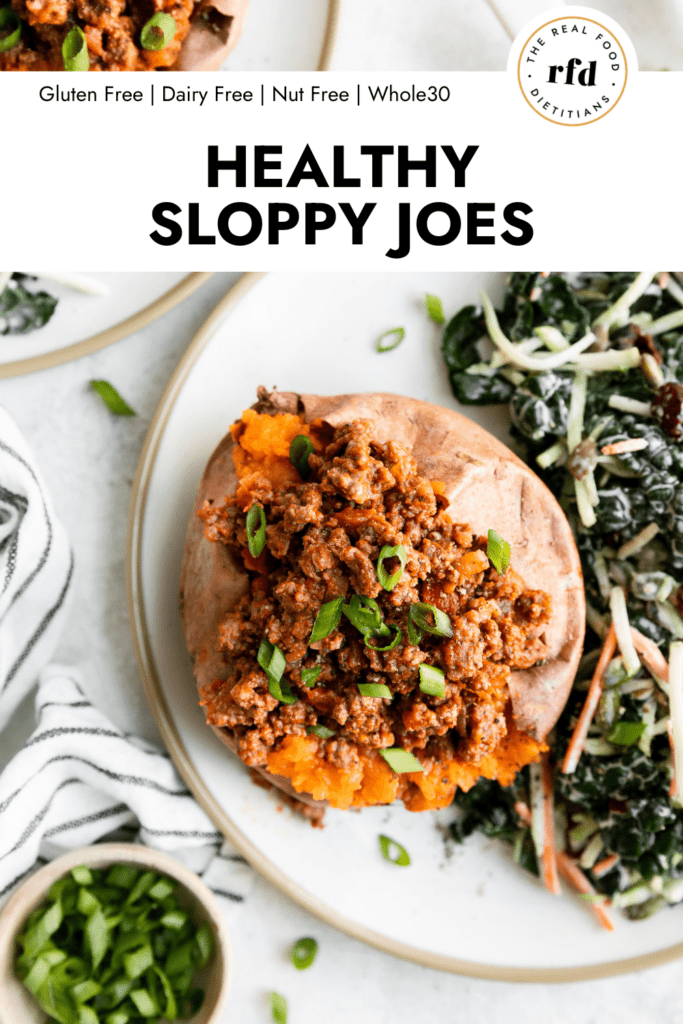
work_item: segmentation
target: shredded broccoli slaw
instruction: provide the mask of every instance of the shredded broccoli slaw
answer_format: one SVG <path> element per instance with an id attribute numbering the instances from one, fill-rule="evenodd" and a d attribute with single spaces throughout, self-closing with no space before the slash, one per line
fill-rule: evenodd
<path id="1" fill-rule="evenodd" d="M 581 894 L 606 928 L 611 926 L 607 905 L 637 920 L 683 900 L 683 389 L 683 275 L 669 272 L 632 273 L 516 273 L 509 276 L 501 310 L 482 294 L 481 307 L 466 306 L 443 328 L 442 349 L 454 393 L 462 404 L 509 403 L 513 436 L 529 462 L 558 498 L 574 529 L 584 572 L 587 603 L 587 632 L 584 653 L 568 704 L 551 736 L 552 786 L 544 799 L 554 810 L 554 836 L 542 832 L 543 792 L 537 771 L 523 770 L 509 789 L 483 779 L 468 794 L 457 794 L 458 819 L 451 828 L 458 841 L 476 830 L 509 841 L 516 861 L 548 882 L 549 849 L 553 847 L 559 873 Z"/>

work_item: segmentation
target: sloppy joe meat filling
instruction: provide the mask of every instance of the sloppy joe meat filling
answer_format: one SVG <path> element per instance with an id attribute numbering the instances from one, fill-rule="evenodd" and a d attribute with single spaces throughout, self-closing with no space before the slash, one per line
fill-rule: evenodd
<path id="1" fill-rule="evenodd" d="M 447 805 L 457 787 L 468 789 L 480 775 L 510 781 L 520 767 L 538 758 L 543 746 L 517 730 L 510 715 L 509 671 L 530 668 L 546 656 L 544 630 L 551 614 L 548 594 L 527 588 L 512 566 L 500 575 L 486 556 L 487 540 L 449 518 L 442 484 L 421 477 L 412 453 L 400 443 L 375 441 L 373 422 L 358 420 L 333 430 L 319 421 L 309 426 L 292 414 L 269 415 L 248 410 L 232 430 L 236 444 L 233 456 L 239 478 L 237 493 L 200 509 L 207 539 L 229 546 L 250 574 L 248 592 L 221 623 L 217 642 L 225 660 L 227 677 L 202 688 L 200 699 L 210 724 L 231 730 L 244 763 L 288 777 L 295 789 L 341 807 L 390 802 L 399 797 L 413 811 Z M 326 638 L 310 644 L 311 631 L 323 604 L 341 596 L 347 604 L 355 594 L 376 601 L 384 622 L 402 640 L 390 651 L 373 650 L 346 615 Z M 282 704 L 270 693 L 268 677 L 256 659 L 264 637 L 283 652 L 286 664 L 282 678 L 297 700 Z M 417 644 L 409 639 L 409 608 L 420 601 L 447 613 L 453 636 L 424 633 Z M 393 590 L 385 590 L 378 579 L 377 561 L 383 546 L 404 546 L 406 564 Z M 256 560 L 249 553 L 245 515 L 255 503 L 263 508 L 267 524 L 265 548 Z M 396 775 L 378 752 L 393 746 L 414 753 L 424 771 Z M 314 447 L 304 481 L 288 459 L 289 445 L 298 434 L 309 435 Z M 431 696 L 420 689 L 420 664 L 441 669 L 445 683 L 444 697 Z M 391 697 L 362 696 L 358 683 L 384 684 Z M 302 670 L 320 668 L 312 687 L 302 682 Z M 332 734 L 321 737 L 306 730 L 321 725 Z M 383 566 L 391 575 L 400 565 L 395 557 Z"/>

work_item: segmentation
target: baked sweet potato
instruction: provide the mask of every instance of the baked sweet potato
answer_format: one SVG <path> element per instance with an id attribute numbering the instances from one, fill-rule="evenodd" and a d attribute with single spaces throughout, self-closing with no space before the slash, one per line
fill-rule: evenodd
<path id="1" fill-rule="evenodd" d="M 334 453 L 349 454 L 348 437 L 356 452 L 363 446 L 358 439 L 373 437 L 366 443 L 366 451 L 382 453 L 375 472 L 389 474 L 382 486 L 389 495 L 406 488 L 406 467 L 412 462 L 402 446 L 411 453 L 421 477 L 414 477 L 417 497 L 431 503 L 429 545 L 439 544 L 446 525 L 460 540 L 459 571 L 472 575 L 468 599 L 448 651 L 439 651 L 432 636 L 431 659 L 446 668 L 447 696 L 464 687 L 471 707 L 479 700 L 469 676 L 486 671 L 485 688 L 504 687 L 505 713 L 494 709 L 496 749 L 468 738 L 466 752 L 459 750 L 458 730 L 465 736 L 463 711 L 447 735 L 432 735 L 421 756 L 423 773 L 412 772 L 397 778 L 381 757 L 381 724 L 369 740 L 362 771 L 352 759 L 323 762 L 318 747 L 323 741 L 305 731 L 316 706 L 321 714 L 330 707 L 330 691 L 316 682 L 312 691 L 299 687 L 301 699 L 287 729 L 291 734 L 273 742 L 267 757 L 245 756 L 242 729 L 211 726 L 229 747 L 285 792 L 305 801 L 327 799 L 334 806 L 363 806 L 401 798 L 411 810 L 435 808 L 451 801 L 456 786 L 468 789 L 480 774 L 510 782 L 517 768 L 535 759 L 565 704 L 582 650 L 585 614 L 581 567 L 569 523 L 550 492 L 525 464 L 489 433 L 457 412 L 412 399 L 387 394 L 342 395 L 329 397 L 260 391 L 254 412 L 244 417 L 282 424 L 289 416 L 289 433 L 309 431 L 318 448 L 335 465 Z M 235 543 L 236 515 L 242 524 L 255 486 L 265 495 L 269 486 L 258 474 L 244 477 L 246 456 L 240 448 L 243 420 L 219 444 L 207 464 L 189 523 L 180 582 L 181 621 L 204 705 L 220 700 L 237 679 L 235 665 L 245 663 L 225 652 L 248 642 L 234 638 L 252 627 L 246 619 L 238 621 L 235 610 L 270 598 L 257 599 L 277 574 L 277 559 L 266 549 L 259 564 Z M 373 522 L 385 524 L 371 498 L 350 490 L 355 500 L 337 501 L 333 519 L 326 521 L 359 540 L 340 554 L 348 566 L 356 593 L 375 594 L 391 618 L 406 625 L 405 609 L 395 594 L 386 594 L 378 584 L 372 592 L 358 583 L 363 551 L 375 551 Z M 399 730 L 419 730 L 417 711 L 425 720 L 444 706 L 439 700 L 416 704 L 418 663 L 428 655 L 412 647 L 414 665 L 396 670 L 401 672 L 396 704 L 402 707 Z M 484 622 L 488 649 L 497 651 L 482 669 L 480 655 L 469 654 L 471 667 L 451 667 L 463 649 L 457 628 L 472 630 L 487 614 L 499 617 L 497 625 Z M 512 560 L 507 576 L 500 576 L 485 557 L 485 538 L 491 528 L 510 544 Z M 424 572 L 419 581 L 409 560 L 404 583 L 413 587 L 406 600 L 436 600 L 439 593 Z M 286 658 L 295 683 L 306 657 L 317 655 L 303 642 L 292 641 Z M 511 645 L 520 608 L 526 609 L 528 634 L 519 641 L 521 654 L 507 656 L 511 671 L 499 667 Z M 459 582 L 468 581 L 451 567 L 441 597 L 455 608 Z M 299 600 L 312 602 L 316 592 L 323 593 L 312 569 Z M 372 679 L 387 668 L 359 642 Z M 279 468 L 264 471 L 283 479 L 300 479 L 281 454 Z M 266 675 L 255 666 L 248 685 L 266 684 Z M 288 502 L 301 483 L 279 483 Z M 410 668 L 416 693 L 401 683 Z M 343 492 L 345 458 L 336 457 Z M 336 648 L 347 648 L 357 641 L 339 637 Z M 234 534 L 221 536 L 221 514 Z M 323 661 L 326 641 L 314 645 Z M 419 732 L 406 732 L 414 748 Z M 496 594 L 496 608 L 484 598 Z M 214 722 L 222 722 L 221 713 L 210 715 Z M 310 627 L 298 631 L 310 638 Z M 318 786 L 317 771 L 326 777 Z"/>

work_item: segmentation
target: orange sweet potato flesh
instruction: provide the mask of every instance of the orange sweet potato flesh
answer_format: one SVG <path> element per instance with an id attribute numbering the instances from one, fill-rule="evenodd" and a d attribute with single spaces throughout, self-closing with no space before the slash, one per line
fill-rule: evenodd
<path id="1" fill-rule="evenodd" d="M 546 636 L 548 656 L 544 664 L 511 673 L 507 737 L 477 764 L 454 758 L 444 764 L 424 761 L 425 772 L 396 775 L 377 752 L 364 752 L 358 767 L 345 773 L 321 758 L 316 736 L 285 736 L 269 755 L 267 777 L 287 793 L 307 802 L 320 801 L 342 809 L 403 801 L 409 810 L 420 811 L 448 806 L 457 787 L 467 791 L 482 776 L 510 785 L 520 767 L 539 759 L 547 736 L 566 702 L 581 654 L 585 617 L 585 601 L 579 558 L 569 524 L 551 493 L 524 463 L 483 429 L 455 411 L 408 398 L 377 393 L 329 397 L 260 391 L 261 401 L 231 428 L 208 462 L 189 524 L 181 580 L 181 614 L 198 687 L 228 675 L 215 642 L 218 623 L 247 590 L 247 576 L 223 545 L 208 542 L 196 512 L 207 499 L 217 501 L 239 492 L 239 481 L 258 469 L 276 482 L 298 478 L 288 459 L 289 444 L 296 434 L 308 434 L 317 448 L 316 425 L 326 423 L 334 427 L 356 419 L 372 419 L 378 441 L 396 440 L 410 447 L 421 471 L 450 501 L 449 515 L 458 522 L 467 522 L 478 535 L 493 528 L 511 544 L 514 566 L 528 587 L 545 590 L 551 594 L 553 614 Z M 234 737 L 225 729 L 213 729 L 231 749 L 235 749 Z M 351 518 L 371 515 L 371 509 L 347 509 L 343 514 Z"/>

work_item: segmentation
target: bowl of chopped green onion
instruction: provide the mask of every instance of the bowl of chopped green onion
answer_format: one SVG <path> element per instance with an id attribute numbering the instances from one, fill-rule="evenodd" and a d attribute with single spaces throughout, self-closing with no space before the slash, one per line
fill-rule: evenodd
<path id="1" fill-rule="evenodd" d="M 0 1024 L 43 1024 L 54 1019 L 62 1024 L 148 1024 L 184 1020 L 194 1024 L 214 1024 L 220 1018 L 227 994 L 230 972 L 230 944 L 220 909 L 213 895 L 197 875 L 161 851 L 133 844 L 113 843 L 92 846 L 65 854 L 30 877 L 13 895 L 0 914 Z"/>

